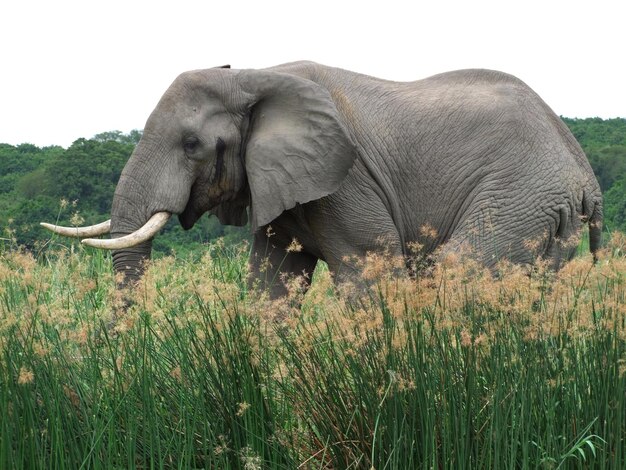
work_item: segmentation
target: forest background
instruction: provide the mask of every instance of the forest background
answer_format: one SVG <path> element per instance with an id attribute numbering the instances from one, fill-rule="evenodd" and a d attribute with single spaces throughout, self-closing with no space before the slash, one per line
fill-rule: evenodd
<path id="1" fill-rule="evenodd" d="M 67 149 L 57 146 L 40 148 L 28 143 L 15 146 L 0 143 L 0 245 L 21 246 L 36 253 L 50 242 L 61 243 L 60 239 L 52 239 L 50 233 L 38 226 L 41 221 L 56 222 L 63 225 L 79 225 L 96 223 L 108 219 L 114 190 L 123 167 L 141 137 L 141 131 L 135 130 L 127 134 L 117 131 L 104 132 L 89 138 L 78 139 Z M 626 118 L 607 119 L 593 118 L 580 119 L 563 118 L 586 153 L 604 194 L 605 231 L 611 232 L 615 230 L 626 231 Z M 161 235 L 155 239 L 154 249 L 157 254 L 175 254 L 185 256 L 191 253 L 200 253 L 204 243 L 222 236 L 226 243 L 236 243 L 251 236 L 247 228 L 222 226 L 215 217 L 202 217 L 193 229 L 184 232 L 174 217 L 168 224 Z"/>

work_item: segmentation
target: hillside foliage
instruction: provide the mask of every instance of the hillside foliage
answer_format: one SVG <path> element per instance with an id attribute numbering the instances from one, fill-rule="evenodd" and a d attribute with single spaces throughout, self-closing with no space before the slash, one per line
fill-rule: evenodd
<path id="1" fill-rule="evenodd" d="M 77 140 L 67 149 L 56 146 L 40 148 L 27 143 L 16 146 L 0 143 L 0 238 L 36 251 L 51 240 L 50 234 L 38 226 L 40 221 L 50 221 L 66 225 L 89 224 L 108 219 L 115 186 L 123 167 L 141 136 L 141 131 L 136 130 L 126 134 L 116 131 L 104 132 L 89 139 L 83 138 Z M 578 119 L 563 118 L 585 151 L 603 190 L 605 199 L 605 225 L 608 230 L 626 230 L 626 118 L 603 120 L 598 118 Z M 215 217 L 203 217 L 190 232 L 183 231 L 175 218 L 170 221 L 163 234 L 154 241 L 156 253 L 167 254 L 172 252 L 186 254 L 200 248 L 202 244 L 221 236 L 231 243 L 250 237 L 248 228 L 223 227 Z M 68 243 L 55 238 L 54 243 Z"/>

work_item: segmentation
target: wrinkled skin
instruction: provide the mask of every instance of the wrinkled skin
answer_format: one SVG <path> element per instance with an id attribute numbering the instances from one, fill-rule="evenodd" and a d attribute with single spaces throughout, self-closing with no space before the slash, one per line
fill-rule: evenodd
<path id="1" fill-rule="evenodd" d="M 223 224 L 244 225 L 249 210 L 254 239 L 250 264 L 254 280 L 278 279 L 280 273 L 311 275 L 319 259 L 326 261 L 336 277 L 352 276 L 358 268 L 345 257 L 361 258 L 384 245 L 393 255 L 407 256 L 410 242 L 422 243 L 427 253 L 443 245 L 443 251 L 454 251 L 467 244 L 488 267 L 504 257 L 518 263 L 530 263 L 539 253 L 556 266 L 573 255 L 574 248 L 558 242 L 576 234 L 585 222 L 590 223 L 591 250 L 599 247 L 602 217 L 601 192 L 585 155 L 565 125 L 529 87 L 512 76 L 488 70 L 468 70 L 446 73 L 410 83 L 391 82 L 303 61 L 262 70 L 211 69 L 184 73 L 170 86 L 147 121 L 143 137 L 123 171 L 112 203 L 112 237 L 134 232 L 156 211 L 178 214 L 181 225 L 188 230 L 206 211 L 217 215 Z M 114 267 L 132 280 L 141 274 L 141 261 L 150 255 L 149 242 L 136 247 L 114 252 Z M 294 237 L 304 246 L 301 252 L 285 252 Z M 269 286 L 274 297 L 286 293 L 281 281 Z M 270 271 L 262 272 L 262 260 L 269 257 Z M 436 230 L 434 238 L 424 234 L 424 225 Z M 275 235 L 266 237 L 268 223 Z"/>

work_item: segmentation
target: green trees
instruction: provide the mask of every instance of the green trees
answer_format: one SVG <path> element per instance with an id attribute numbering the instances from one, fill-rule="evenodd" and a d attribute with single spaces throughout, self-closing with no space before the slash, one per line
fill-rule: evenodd
<path id="1" fill-rule="evenodd" d="M 109 217 L 113 194 L 122 169 L 142 135 L 140 131 L 123 134 L 117 130 L 99 134 L 90 139 L 79 138 L 66 150 L 60 147 L 38 148 L 30 144 L 15 146 L 0 143 L 0 232 L 0 238 L 32 250 L 51 239 L 50 233 L 38 227 L 40 221 L 57 222 L 64 225 L 89 224 L 104 220 Z M 203 218 L 192 231 L 184 232 L 175 220 L 170 221 L 163 234 L 155 243 L 155 250 L 162 253 L 191 251 L 201 248 L 201 244 L 220 235 L 231 241 L 239 241 L 248 236 L 245 230 L 232 227 L 222 227 L 216 219 Z"/>
<path id="2" fill-rule="evenodd" d="M 84 210 L 96 215 L 105 214 L 110 211 L 111 199 L 122 168 L 135 147 L 132 143 L 122 143 L 116 140 L 111 140 L 79 139 L 61 155 L 46 161 L 44 168 L 45 178 L 49 181 L 54 181 L 58 183 L 44 189 L 44 193 L 57 199 L 65 198 L 71 201 L 79 201 Z"/>
<path id="3" fill-rule="evenodd" d="M 579 119 L 562 118 L 570 129 L 585 151 L 603 190 L 607 191 L 615 182 L 619 178 L 626 175 L 626 119 L 621 118 L 605 120 L 599 118 Z"/>

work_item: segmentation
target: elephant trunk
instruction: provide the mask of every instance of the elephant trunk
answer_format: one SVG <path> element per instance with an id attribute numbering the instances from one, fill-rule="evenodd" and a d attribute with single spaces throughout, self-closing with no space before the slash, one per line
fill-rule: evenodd
<path id="1" fill-rule="evenodd" d="M 133 155 L 123 171 L 114 194 L 111 211 L 111 239 L 105 241 L 110 242 L 119 241 L 123 238 L 135 233 L 143 227 L 152 215 L 148 206 L 148 200 L 145 196 L 145 189 L 141 187 L 142 183 L 136 179 L 129 177 L 129 166 L 133 166 L 136 155 Z M 129 246 L 111 246 L 114 268 L 116 274 L 118 287 L 130 287 L 140 279 L 144 271 L 146 262 L 150 259 L 152 248 L 152 241 L 151 237 Z"/>
<path id="2" fill-rule="evenodd" d="M 169 219 L 172 213 L 179 213 L 184 207 L 189 194 L 179 191 L 162 191 L 167 196 L 156 197 L 154 187 L 161 187 L 153 182 L 160 173 L 170 174 L 154 163 L 159 159 L 150 158 L 155 153 L 150 151 L 154 146 L 145 135 L 124 168 L 114 194 L 110 220 L 99 224 L 87 227 L 63 227 L 51 224 L 41 223 L 46 228 L 61 235 L 82 238 L 82 244 L 96 248 L 113 250 L 113 261 L 118 287 L 128 287 L 140 280 L 145 268 L 145 262 L 150 259 L 153 238 Z M 84 237 L 96 237 L 110 233 L 111 238 L 83 238 Z"/>
<path id="3" fill-rule="evenodd" d="M 114 250 L 112 254 L 114 268 L 118 282 L 118 287 L 122 288 L 131 286 L 137 283 L 143 274 L 145 266 L 145 262 L 150 259 L 152 244 L 152 240 L 149 240 L 133 247 L 126 248 L 119 250 Z"/>
<path id="4" fill-rule="evenodd" d="M 145 263 L 151 258 L 152 240 L 150 239 L 133 246 L 119 248 L 112 251 L 113 264 L 117 280 L 117 284 L 119 288 L 130 287 L 139 281 L 145 269 Z M 119 201 L 118 191 L 116 191 L 111 214 L 111 224 L 112 228 L 110 241 L 118 240 L 135 232 L 141 227 L 144 221 L 142 216 L 130 214 L 132 208 L 126 203 L 122 205 Z M 119 206 L 123 206 L 121 210 Z"/>

